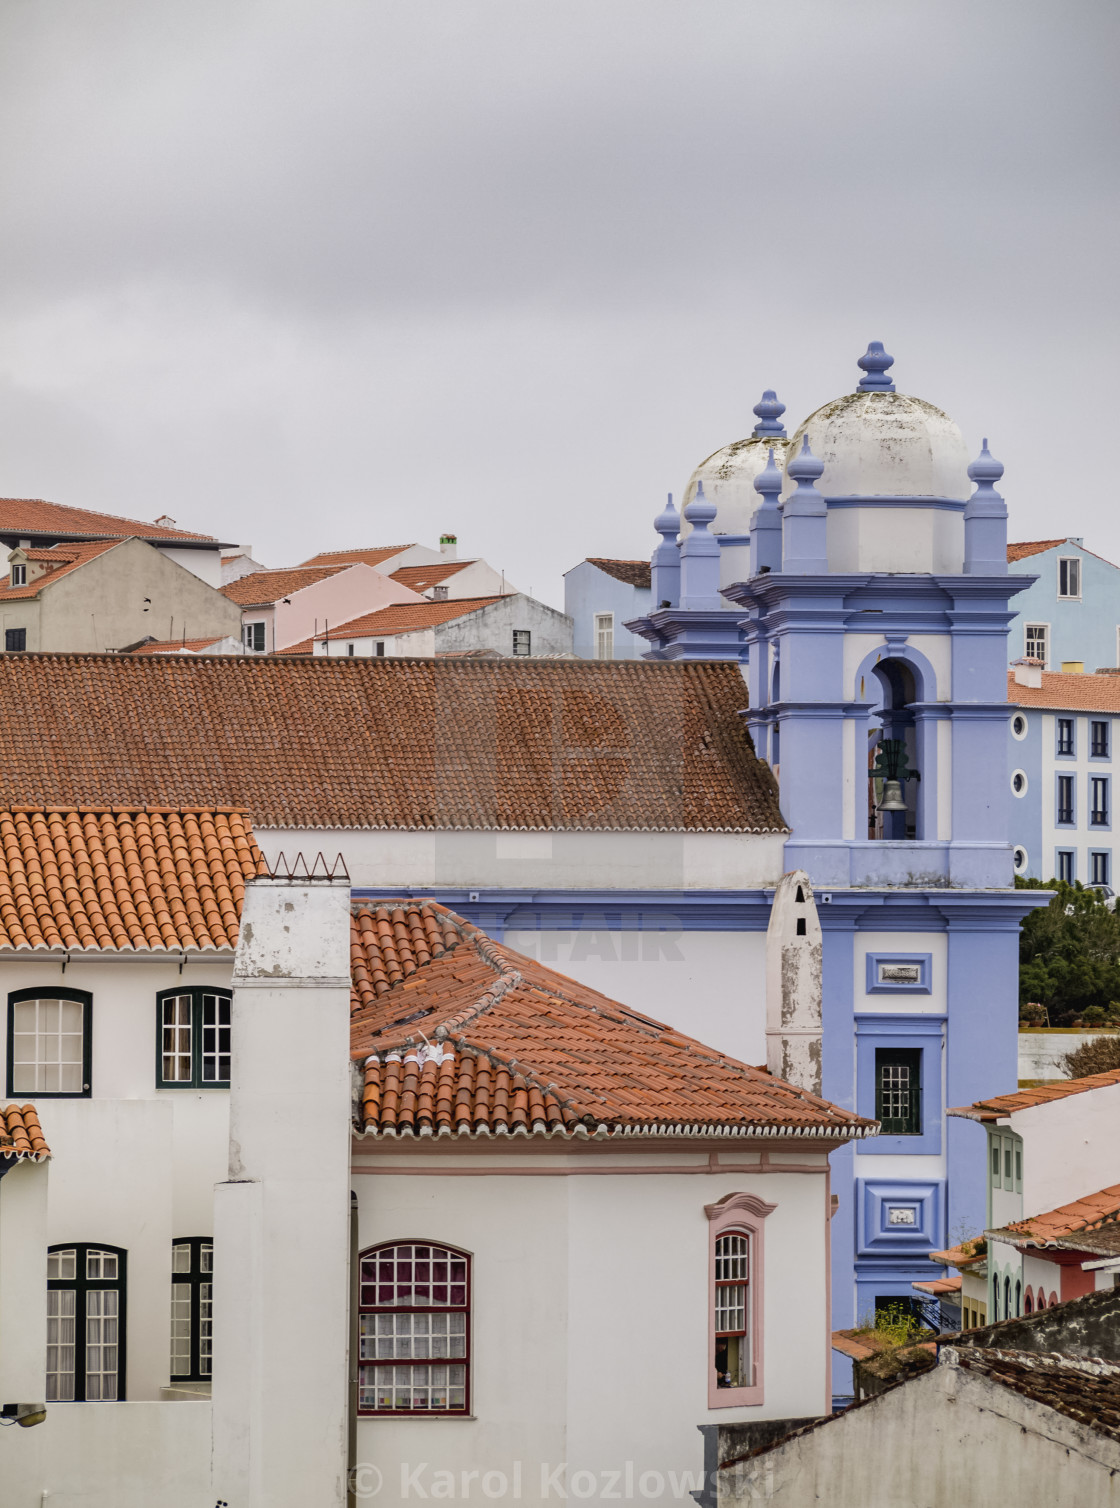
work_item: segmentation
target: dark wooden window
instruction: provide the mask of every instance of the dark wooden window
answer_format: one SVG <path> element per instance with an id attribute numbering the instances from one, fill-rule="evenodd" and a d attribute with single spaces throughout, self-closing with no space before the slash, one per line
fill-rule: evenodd
<path id="1" fill-rule="evenodd" d="M 1072 718 L 1058 718 L 1057 723 L 1057 755 L 1074 755 L 1074 723 Z"/>
<path id="2" fill-rule="evenodd" d="M 1108 757 L 1109 749 L 1109 725 L 1107 721 L 1099 721 L 1093 720 L 1090 725 L 1091 733 L 1091 755 L 1095 757 Z"/>
<path id="3" fill-rule="evenodd" d="M 1091 798 L 1090 821 L 1091 825 L 1107 826 L 1109 821 L 1108 808 L 1108 790 L 1109 782 L 1107 777 L 1094 777 L 1091 781 Z"/>
<path id="4" fill-rule="evenodd" d="M 92 995 L 87 992 L 58 987 L 25 989 L 9 993 L 7 1036 L 7 1094 L 11 1096 L 50 1097 L 90 1097 Z"/>
<path id="5" fill-rule="evenodd" d="M 156 1077 L 159 1088 L 229 1088 L 231 1043 L 231 997 L 228 991 L 196 987 L 161 992 L 157 997 Z"/>
<path id="6" fill-rule="evenodd" d="M 17 628 L 5 630 L 5 651 L 10 652 L 26 651 L 26 628 Z"/>
<path id="7" fill-rule="evenodd" d="M 46 1402 L 119 1401 L 125 1398 L 126 1253 L 120 1249 L 86 1242 L 48 1247 L 48 1302 Z"/>
<path id="8" fill-rule="evenodd" d="M 877 1049 L 875 1057 L 876 1117 L 881 1123 L 883 1135 L 921 1135 L 921 1053 L 919 1049 Z"/>
<path id="9" fill-rule="evenodd" d="M 1067 850 L 1058 851 L 1058 873 L 1057 878 L 1065 883 L 1072 884 L 1074 880 L 1074 852 Z"/>
<path id="10" fill-rule="evenodd" d="M 171 1360 L 170 1373 L 172 1381 L 210 1380 L 212 1371 L 213 1242 L 211 1237 L 182 1238 L 173 1242 L 171 1332 Z"/>
<path id="11" fill-rule="evenodd" d="M 1074 778 L 1070 776 L 1058 776 L 1057 781 L 1057 793 L 1056 822 L 1060 824 L 1074 824 Z"/>
<path id="12" fill-rule="evenodd" d="M 1096 885 L 1109 885 L 1109 852 L 1090 852 L 1090 866 L 1091 874 L 1090 883 Z"/>
<path id="13" fill-rule="evenodd" d="M 470 1413 L 470 1258 L 466 1253 L 429 1241 L 392 1242 L 363 1252 L 360 1259 L 360 1336 L 358 1409 L 361 1414 L 384 1414 L 462 1416 Z"/>
<path id="14" fill-rule="evenodd" d="M 266 647 L 265 642 L 266 626 L 263 621 L 256 621 L 243 624 L 243 640 L 245 648 L 250 652 L 263 653 Z"/>

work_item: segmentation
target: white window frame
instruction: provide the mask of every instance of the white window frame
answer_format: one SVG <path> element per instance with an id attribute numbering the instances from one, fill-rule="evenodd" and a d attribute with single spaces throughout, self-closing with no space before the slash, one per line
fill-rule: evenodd
<path id="1" fill-rule="evenodd" d="M 531 657 L 532 649 L 531 629 L 513 629 L 512 634 L 512 655 L 519 657 Z"/>
<path id="2" fill-rule="evenodd" d="M 1082 587 L 1081 556 L 1058 556 L 1057 563 L 1057 592 L 1058 600 L 1067 601 L 1079 601 L 1082 597 Z M 1072 568 L 1066 570 L 1067 584 L 1070 576 L 1074 576 L 1076 583 L 1076 591 L 1062 591 L 1062 585 L 1063 567 Z"/>
<path id="3" fill-rule="evenodd" d="M 614 660 L 614 616 L 612 612 L 594 614 L 595 660 Z"/>
<path id="4" fill-rule="evenodd" d="M 8 1001 L 8 1040 L 10 1049 L 7 1093 L 14 1097 L 88 1097 L 90 1092 L 89 1076 L 92 999 L 88 992 L 44 989 L 13 992 Z"/>
<path id="5" fill-rule="evenodd" d="M 243 631 L 242 636 L 244 649 L 250 653 L 265 653 L 267 649 L 267 626 L 265 620 L 252 620 L 243 622 Z M 259 648 L 253 642 L 258 636 L 260 640 Z"/>
<path id="6" fill-rule="evenodd" d="M 11 565 L 10 574 L 10 586 L 14 588 L 23 586 L 27 584 L 27 569 L 26 564 L 20 563 L 16 563 Z"/>
<path id="7" fill-rule="evenodd" d="M 1033 622 L 1024 624 L 1024 657 L 1040 659 L 1044 670 L 1048 668 L 1050 649 L 1050 623 Z M 1042 656 L 1032 655 L 1030 647 L 1033 629 L 1036 638 L 1038 629 L 1042 631 L 1043 641 L 1046 650 Z M 1118 637 L 1118 651 L 1120 651 L 1120 637 Z"/>

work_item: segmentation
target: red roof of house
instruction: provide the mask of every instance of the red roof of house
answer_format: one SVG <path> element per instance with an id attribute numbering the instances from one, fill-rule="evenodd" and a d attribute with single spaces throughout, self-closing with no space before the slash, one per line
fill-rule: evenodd
<path id="1" fill-rule="evenodd" d="M 392 579 L 417 592 L 422 592 L 430 587 L 445 581 L 469 565 L 474 564 L 473 560 L 438 561 L 427 565 L 419 565 L 402 567 L 391 573 Z"/>
<path id="2" fill-rule="evenodd" d="M 463 617 L 503 600 L 498 595 L 469 599 L 409 602 L 390 605 L 329 628 L 329 638 L 335 642 L 348 638 L 390 636 L 414 632 Z M 282 650 L 283 655 L 312 654 L 315 643 L 323 643 L 328 635 L 324 632 Z"/>
<path id="3" fill-rule="evenodd" d="M 164 654 L 181 652 L 192 653 L 203 653 L 222 641 L 225 636 L 221 635 L 197 639 L 159 641 L 153 640 L 140 644 L 125 652 L 141 655 Z"/>
<path id="4" fill-rule="evenodd" d="M 306 567 L 359 563 L 375 567 L 413 547 L 410 543 L 388 547 L 375 547 L 322 552 L 301 563 Z"/>
<path id="5" fill-rule="evenodd" d="M 22 1105 L 11 1104 L 0 1107 L 0 1156 L 7 1161 L 42 1161 L 50 1157 L 50 1150 L 45 1140 L 35 1106 L 28 1104 Z"/>
<path id="6" fill-rule="evenodd" d="M 785 832 L 773 775 L 755 755 L 741 715 L 747 692 L 734 662 L 335 657 L 227 655 L 58 655 L 0 654 L 0 805 L 189 808 L 235 807 L 249 811 L 256 826 L 401 829 Z"/>
<path id="7" fill-rule="evenodd" d="M 945 1250 L 928 1253 L 930 1261 L 964 1270 L 985 1264 L 987 1254 L 987 1245 L 984 1237 L 971 1239 Z"/>
<path id="8" fill-rule="evenodd" d="M 963 1284 L 963 1278 L 958 1275 L 945 1278 L 913 1281 L 911 1285 L 914 1289 L 935 1297 L 941 1297 L 961 1291 Z"/>
<path id="9" fill-rule="evenodd" d="M 875 1124 L 737 1061 L 495 942 L 466 920 L 433 901 L 354 904 L 352 923 L 352 1053 L 364 1063 L 362 1127 L 372 1134 L 447 1134 L 606 1130 L 618 1134 L 786 1134 L 848 1141 L 874 1132 Z"/>
<path id="10" fill-rule="evenodd" d="M 1009 564 L 1020 560 L 1046 551 L 1068 542 L 1067 537 L 1064 538 L 1012 543 L 1007 544 L 1007 557 Z"/>
<path id="11" fill-rule="evenodd" d="M 651 564 L 649 560 L 615 559 L 588 557 L 587 562 L 613 578 L 635 587 L 648 589 L 651 585 Z"/>
<path id="12" fill-rule="evenodd" d="M 1107 672 L 1083 673 L 1042 671 L 1040 688 L 1035 688 L 1019 684 L 1014 677 L 1014 672 L 1008 672 L 1008 701 L 1022 706 L 1091 712 L 1120 713 L 1120 675 Z"/>
<path id="13" fill-rule="evenodd" d="M 151 540 L 181 540 L 218 544 L 214 537 L 182 530 L 175 527 L 135 520 L 36 499 L 2 498 L 0 502 L 0 532 L 7 533 L 117 537 L 133 536 Z"/>
<path id="14" fill-rule="evenodd" d="M 992 1122 L 1006 1118 L 1015 1112 L 1084 1092 L 1120 1084 L 1120 1068 L 1081 1078 L 1048 1082 L 966 1106 L 949 1109 L 946 1114 L 983 1122 Z"/>
<path id="15" fill-rule="evenodd" d="M 989 1232 L 989 1237 L 1020 1246 L 1045 1246 L 1076 1234 L 1080 1240 L 1084 1233 L 1105 1222 L 1114 1229 L 1120 1217 L 1120 1183 L 1077 1199 L 1044 1213 L 1010 1223 L 1001 1229 Z"/>
<path id="16" fill-rule="evenodd" d="M 257 873 L 263 860 L 244 813 L 233 811 L 0 809 L 0 949 L 23 951 L 58 949 L 134 950 L 232 949 L 236 943 L 245 881 Z"/>
<path id="17" fill-rule="evenodd" d="M 219 590 L 230 600 L 244 607 L 267 606 L 346 569 L 345 563 L 313 568 L 283 568 L 251 572 L 223 585 Z"/>
<path id="18" fill-rule="evenodd" d="M 28 600 L 36 598 L 41 590 L 98 556 L 116 547 L 121 543 L 120 539 L 104 540 L 61 544 L 48 549 L 35 549 L 24 551 L 30 560 L 48 567 L 45 572 L 21 587 L 10 586 L 10 572 L 0 574 L 0 601 Z"/>

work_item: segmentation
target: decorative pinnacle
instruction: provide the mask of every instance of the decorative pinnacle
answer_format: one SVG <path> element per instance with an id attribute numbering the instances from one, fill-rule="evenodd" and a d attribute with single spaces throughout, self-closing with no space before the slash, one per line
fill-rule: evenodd
<path id="1" fill-rule="evenodd" d="M 813 455 L 809 447 L 808 435 L 804 434 L 801 449 L 788 464 L 787 469 L 788 475 L 799 484 L 799 488 L 803 483 L 811 489 L 813 484 L 823 473 L 824 463 Z"/>
<path id="2" fill-rule="evenodd" d="M 786 406 L 778 400 L 774 390 L 767 389 L 752 410 L 759 420 L 752 433 L 752 438 L 772 437 L 786 439 L 786 431 L 781 422 L 781 417 L 786 410 Z"/>
<path id="3" fill-rule="evenodd" d="M 705 495 L 702 480 L 698 480 L 695 494 L 692 501 L 683 509 L 684 518 L 693 526 L 709 524 L 716 518 L 717 508 Z"/>
<path id="4" fill-rule="evenodd" d="M 669 492 L 666 506 L 654 521 L 655 531 L 667 537 L 671 536 L 675 537 L 679 530 L 680 517 L 673 503 L 673 496 Z"/>
<path id="5" fill-rule="evenodd" d="M 768 496 L 776 496 L 781 493 L 782 483 L 781 472 L 775 462 L 774 447 L 770 446 L 766 468 L 754 479 L 753 488 L 762 495 L 764 504 Z"/>
<path id="6" fill-rule="evenodd" d="M 886 353 L 882 342 L 874 341 L 869 343 L 867 352 L 859 358 L 857 364 L 866 374 L 858 383 L 858 391 L 896 391 L 893 381 L 886 375 L 887 371 L 894 363 L 894 358 Z"/>
<path id="7" fill-rule="evenodd" d="M 967 469 L 968 476 L 977 486 L 980 491 L 991 492 L 995 483 L 999 481 L 1004 473 L 1004 465 L 989 454 L 988 439 L 983 438 L 981 454 Z"/>

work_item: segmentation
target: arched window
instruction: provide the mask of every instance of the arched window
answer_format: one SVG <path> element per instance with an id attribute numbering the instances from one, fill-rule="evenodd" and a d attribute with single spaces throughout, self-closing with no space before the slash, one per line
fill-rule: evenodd
<path id="1" fill-rule="evenodd" d="M 910 708 L 919 698 L 913 667 L 901 660 L 885 658 L 872 668 L 872 687 L 877 681 L 880 692 L 880 706 L 872 716 L 882 721 L 879 733 L 869 750 L 868 815 L 868 837 L 881 840 L 904 840 L 917 836 L 917 751 L 914 715 Z"/>
<path id="2" fill-rule="evenodd" d="M 1053 1291 L 1050 1293 L 1047 1307 L 1054 1307 L 1058 1302 L 1058 1295 Z"/>
<path id="3" fill-rule="evenodd" d="M 1003 1283 L 1003 1318 L 1010 1318 L 1012 1314 L 1011 1305 L 1011 1285 L 1010 1276 L 1005 1276 Z"/>
<path id="4" fill-rule="evenodd" d="M 734 1193 L 704 1208 L 709 1220 L 709 1253 L 710 1311 L 709 1355 L 710 1375 L 708 1401 L 710 1408 L 723 1408 L 763 1402 L 762 1286 L 763 1280 L 764 1221 L 775 1207 L 752 1194 Z"/>
<path id="5" fill-rule="evenodd" d="M 1018 1316 L 1022 1314 L 1022 1285 L 1021 1280 L 1017 1280 L 1015 1284 L 1015 1291 L 1014 1295 L 1015 1307 L 1015 1315 Z"/>
<path id="6" fill-rule="evenodd" d="M 1034 1310 L 1034 1301 L 1032 1293 L 1028 1286 L 1025 1294 L 1024 1305 L 1024 1311 L 1026 1315 L 1032 1314 Z"/>
<path id="7" fill-rule="evenodd" d="M 752 1382 L 750 1304 L 750 1237 L 746 1232 L 734 1231 L 718 1237 L 715 1243 L 715 1355 L 716 1385 L 720 1388 L 748 1388 Z"/>
<path id="8" fill-rule="evenodd" d="M 1039 1311 L 1043 1310 L 1047 1307 L 1046 1298 L 1044 1290 L 1040 1286 L 1037 1296 L 1037 1302 L 1036 1306 Z"/>
<path id="9" fill-rule="evenodd" d="M 212 1307 L 213 1242 L 211 1237 L 176 1239 L 172 1249 L 172 1286 L 170 1374 L 172 1381 L 209 1380 L 212 1374 Z"/>
<path id="10" fill-rule="evenodd" d="M 360 1257 L 360 1324 L 359 1413 L 467 1415 L 470 1407 L 470 1257 L 464 1252 L 432 1242 L 391 1242 L 365 1251 Z"/>
<path id="11" fill-rule="evenodd" d="M 118 1401 L 124 1399 L 126 1253 L 120 1249 L 84 1243 L 48 1247 L 48 1313 L 46 1401 Z"/>

